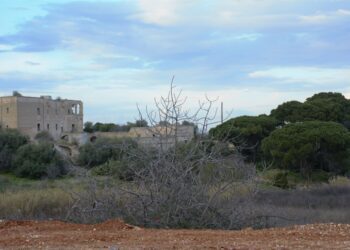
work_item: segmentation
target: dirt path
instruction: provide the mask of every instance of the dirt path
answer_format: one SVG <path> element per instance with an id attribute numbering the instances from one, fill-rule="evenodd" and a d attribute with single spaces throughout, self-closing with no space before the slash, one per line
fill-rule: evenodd
<path id="1" fill-rule="evenodd" d="M 42 222 L 30 221 L 14 221 L 0 222 L 0 249 L 115 249 L 227 249 L 350 249 L 350 225 L 328 224 L 311 225 L 277 229 L 257 230 L 228 231 L 210 230 L 165 230 L 143 229 L 125 224 L 119 220 L 115 220 L 96 225 L 86 225 L 72 224 L 55 221 L 46 221 Z"/>

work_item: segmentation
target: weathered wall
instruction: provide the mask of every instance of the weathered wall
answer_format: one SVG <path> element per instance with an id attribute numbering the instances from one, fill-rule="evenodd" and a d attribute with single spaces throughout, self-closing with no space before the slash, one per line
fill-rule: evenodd
<path id="1" fill-rule="evenodd" d="M 17 128 L 18 121 L 17 110 L 17 97 L 4 97 L 0 98 L 0 124 L 1 128 Z"/>
<path id="2" fill-rule="evenodd" d="M 1 97 L 1 115 L 3 127 L 16 128 L 25 134 L 32 138 L 34 138 L 37 133 L 43 131 L 48 131 L 57 140 L 62 134 L 72 132 L 83 132 L 83 105 L 81 101 L 63 100 L 53 100 L 49 98 L 21 97 Z M 9 107 L 10 111 L 11 112 L 7 113 L 7 108 Z"/>

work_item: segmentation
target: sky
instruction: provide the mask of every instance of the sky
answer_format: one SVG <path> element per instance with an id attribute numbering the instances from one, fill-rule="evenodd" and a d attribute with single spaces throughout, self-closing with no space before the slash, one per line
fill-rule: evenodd
<path id="1" fill-rule="evenodd" d="M 137 104 L 142 110 L 153 105 L 154 99 L 166 94 L 173 76 L 175 76 L 175 86 L 187 97 L 189 109 L 195 110 L 199 101 L 208 96 L 224 103 L 225 112 L 233 116 L 267 114 L 280 103 L 290 100 L 302 101 L 313 94 L 325 91 L 340 92 L 350 98 L 350 0 L 344 0 L 109 0 L 104 1 L 82 0 L 78 1 L 64 0 L 0 0 L 0 95 L 10 95 L 16 90 L 27 96 L 48 95 L 70 99 L 79 99 L 84 101 L 85 121 L 124 123 L 138 118 Z"/>

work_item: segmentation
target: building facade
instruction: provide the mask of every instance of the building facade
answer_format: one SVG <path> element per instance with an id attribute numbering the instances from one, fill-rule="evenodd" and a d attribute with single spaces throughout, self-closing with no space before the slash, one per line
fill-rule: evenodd
<path id="1" fill-rule="evenodd" d="M 49 96 L 36 97 L 14 96 L 9 96 L 7 97 L 0 97 L 0 124 L 1 128 L 6 128 L 17 129 L 24 134 L 29 136 L 30 138 L 34 138 L 36 134 L 43 131 L 47 131 L 56 139 L 60 138 L 63 134 L 74 132 L 79 133 L 83 132 L 83 104 L 80 100 L 53 99 Z"/>

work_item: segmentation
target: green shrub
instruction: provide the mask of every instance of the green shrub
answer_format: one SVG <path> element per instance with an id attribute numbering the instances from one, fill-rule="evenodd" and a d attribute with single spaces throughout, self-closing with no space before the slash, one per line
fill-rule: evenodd
<path id="1" fill-rule="evenodd" d="M 94 175 L 103 176 L 113 176 L 119 178 L 119 179 L 128 180 L 132 179 L 132 176 L 130 171 L 128 171 L 128 166 L 126 162 L 122 161 L 115 160 L 111 160 L 99 166 L 97 166 L 91 169 L 91 173 Z"/>
<path id="2" fill-rule="evenodd" d="M 35 137 L 36 140 L 40 142 L 44 142 L 48 143 L 49 142 L 53 142 L 54 140 L 50 133 L 47 131 L 41 131 L 43 132 L 39 132 Z"/>
<path id="3" fill-rule="evenodd" d="M 80 164 L 88 168 L 89 168 L 103 164 L 110 160 L 121 160 L 126 152 L 131 149 L 136 147 L 136 143 L 129 139 L 118 139 L 102 138 L 98 138 L 95 142 L 91 142 L 86 144 L 79 148 L 79 155 L 78 160 Z"/>
<path id="4" fill-rule="evenodd" d="M 28 142 L 28 138 L 21 134 L 16 130 L 11 130 L 7 129 L 9 130 L 0 130 L 0 170 L 4 170 L 7 171 L 11 169 L 12 161 L 13 156 L 17 149 Z"/>
<path id="5" fill-rule="evenodd" d="M 25 177 L 34 179 L 43 178 L 41 177 L 55 178 L 64 175 L 66 172 L 65 166 L 63 161 L 57 152 L 54 148 L 52 144 L 43 143 L 41 144 L 28 144 L 23 146 L 18 149 L 14 158 L 13 165 L 13 170 L 17 177 Z"/>
<path id="6" fill-rule="evenodd" d="M 281 172 L 277 173 L 274 177 L 273 182 L 273 186 L 279 187 L 280 188 L 285 189 L 289 188 L 289 185 L 287 175 L 288 177 L 288 172 Z"/>

